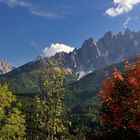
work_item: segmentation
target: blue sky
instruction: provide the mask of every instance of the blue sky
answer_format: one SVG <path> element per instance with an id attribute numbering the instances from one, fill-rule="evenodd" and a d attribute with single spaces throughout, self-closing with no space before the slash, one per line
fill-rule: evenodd
<path id="1" fill-rule="evenodd" d="M 115 33 L 122 31 L 123 32 L 127 26 L 128 27 L 133 30 L 140 30 L 140 0 L 135 0 L 131 3 L 127 3 L 127 0 L 125 4 L 119 2 L 121 0 L 115 0 L 119 3 L 113 3 L 113 0 L 0 0 L 0 60 L 6 60 L 16 66 L 19 66 L 27 62 L 36 58 L 42 51 L 45 47 L 49 46 L 53 43 L 60 43 L 68 45 L 75 48 L 81 47 L 84 40 L 90 37 L 94 37 L 98 40 L 105 32 L 110 30 Z M 111 8 L 115 9 L 107 10 Z M 121 6 L 125 5 L 125 7 Z"/>

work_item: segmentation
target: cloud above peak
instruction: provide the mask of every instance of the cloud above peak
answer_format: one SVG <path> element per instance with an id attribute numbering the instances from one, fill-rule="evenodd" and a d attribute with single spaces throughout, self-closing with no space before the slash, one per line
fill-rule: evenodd
<path id="1" fill-rule="evenodd" d="M 115 7 L 108 8 L 105 13 L 110 16 L 113 17 L 118 16 L 122 14 L 127 13 L 132 10 L 134 6 L 140 3 L 140 0 L 113 0 L 114 6 Z"/>
<path id="2" fill-rule="evenodd" d="M 40 56 L 43 58 L 46 57 L 50 57 L 56 54 L 57 53 L 61 52 L 65 52 L 68 53 L 73 51 L 74 49 L 74 48 L 64 44 L 55 43 L 57 44 L 52 44 L 48 47 L 45 48 L 42 52 Z"/>

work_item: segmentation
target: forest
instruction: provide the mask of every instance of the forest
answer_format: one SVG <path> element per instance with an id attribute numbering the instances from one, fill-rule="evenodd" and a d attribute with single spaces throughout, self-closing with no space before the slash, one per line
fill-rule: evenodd
<path id="1" fill-rule="evenodd" d="M 19 96 L 12 92 L 6 83 L 1 83 L 0 86 L 0 140 L 119 140 L 138 140 L 140 137 L 140 58 L 138 58 L 136 63 L 132 64 L 126 61 L 123 70 L 116 69 L 111 73 L 106 70 L 105 78 L 100 91 L 95 97 L 90 97 L 90 91 L 88 96 L 88 94 L 84 97 L 80 94 L 79 96 L 80 100 L 74 99 L 70 95 L 71 101 L 69 104 L 66 99 L 66 94 L 71 94 L 70 88 L 66 88 L 65 83 L 67 79 L 66 72 L 62 69 L 55 69 L 52 67 L 48 72 L 47 78 L 43 81 L 40 82 L 41 87 L 38 92 L 32 96 L 27 97 L 23 96 Z M 91 98 L 86 102 L 84 103 L 82 98 L 88 98 Z M 92 84 L 92 85 L 94 89 L 94 82 Z M 73 107 L 76 103 L 77 105 Z"/>

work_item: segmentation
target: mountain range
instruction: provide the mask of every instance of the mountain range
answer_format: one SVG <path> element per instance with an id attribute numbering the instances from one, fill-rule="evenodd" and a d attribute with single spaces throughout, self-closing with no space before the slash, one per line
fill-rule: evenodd
<path id="1" fill-rule="evenodd" d="M 104 36 L 97 41 L 93 38 L 90 38 L 84 41 L 81 48 L 76 49 L 76 47 L 72 52 L 68 53 L 62 52 L 58 53 L 51 57 L 47 58 L 43 58 L 43 59 L 47 59 L 61 62 L 60 67 L 64 68 L 70 73 L 72 73 L 77 76 L 78 80 L 79 79 L 88 74 L 94 71 L 105 67 L 110 65 L 124 61 L 124 60 L 134 58 L 140 55 L 140 31 L 138 32 L 132 31 L 129 29 L 125 29 L 127 30 L 123 33 L 114 34 L 110 31 L 105 33 Z"/>
<path id="2" fill-rule="evenodd" d="M 123 61 L 127 59 L 131 59 L 137 57 L 140 53 L 140 32 L 130 31 L 129 29 L 125 29 L 127 30 L 123 33 L 114 34 L 110 31 L 104 34 L 104 36 L 96 42 L 94 38 L 90 38 L 84 41 L 82 47 L 78 49 L 74 49 L 73 51 L 69 53 L 61 52 L 54 55 L 54 56 L 42 58 L 40 57 L 37 59 L 15 69 L 14 68 L 13 66 L 7 63 L 0 63 L 1 68 L 1 72 L 3 75 L 0 76 L 0 82 L 3 83 L 7 82 L 14 93 L 18 94 L 31 93 L 39 91 L 40 83 L 41 79 L 42 81 L 46 78 L 47 78 L 50 67 L 51 65 L 55 68 L 64 68 L 67 74 L 67 84 L 72 83 L 72 82 L 80 79 L 84 76 L 92 72 L 95 72 L 106 67 Z M 4 74 L 5 72 L 9 72 L 8 73 Z M 10 72 L 7 71 L 13 70 Z"/>
<path id="3" fill-rule="evenodd" d="M 140 32 L 132 31 L 129 29 L 125 29 L 127 30 L 123 33 L 121 32 L 117 34 L 114 34 L 110 31 L 105 33 L 102 38 L 100 38 L 97 42 L 94 38 L 90 38 L 84 41 L 84 42 L 80 48 L 76 48 L 71 52 L 68 53 L 64 52 L 60 52 L 55 54 L 54 56 L 42 58 L 40 55 L 36 60 L 29 63 L 35 63 L 35 61 L 42 61 L 59 62 L 58 66 L 63 68 L 69 73 L 74 75 L 79 79 L 92 72 L 110 65 L 124 61 L 124 60 L 133 58 L 137 57 L 140 53 Z M 0 65 L 0 74 L 3 74 L 8 72 L 14 69 L 14 67 L 8 63 L 1 62 Z M 22 67 L 19 68 L 22 69 Z"/>

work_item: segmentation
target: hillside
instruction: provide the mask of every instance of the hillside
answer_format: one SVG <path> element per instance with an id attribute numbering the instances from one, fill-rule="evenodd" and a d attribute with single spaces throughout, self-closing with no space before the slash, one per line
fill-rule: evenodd
<path id="1" fill-rule="evenodd" d="M 67 88 L 67 95 L 65 100 L 70 102 L 67 103 L 72 107 L 74 104 L 74 106 L 82 104 L 84 104 L 84 102 L 88 102 L 93 98 L 97 96 L 100 91 L 101 88 L 104 80 L 105 78 L 105 74 L 107 70 L 110 74 L 115 70 L 113 69 L 117 69 L 119 71 L 123 71 L 123 67 L 125 63 L 126 62 L 122 62 L 115 64 L 104 68 L 99 70 L 95 71 L 94 72 L 89 74 L 78 81 L 68 85 Z M 133 59 L 130 59 L 129 62 L 131 63 L 135 63 L 137 59 L 137 58 Z"/>
<path id="2" fill-rule="evenodd" d="M 47 79 L 48 75 L 48 74 L 51 70 L 52 66 L 54 68 L 59 68 L 53 62 L 48 60 L 49 59 L 45 59 L 43 60 L 33 61 L 26 64 L 8 73 L 4 74 L 0 76 L 0 82 L 3 83 L 7 83 L 14 94 L 18 94 L 31 95 L 40 92 L 42 85 L 45 79 Z M 75 79 L 74 75 L 69 74 L 67 78 L 67 82 L 72 81 Z"/>
<path id="3" fill-rule="evenodd" d="M 25 96 L 30 96 L 35 94 L 36 93 L 41 92 L 42 85 L 44 80 L 47 79 L 48 74 L 51 69 L 49 69 L 53 66 L 54 67 L 58 67 L 52 63 L 53 62 L 46 59 L 42 60 L 36 61 L 28 63 L 6 74 L 0 76 L 0 82 L 3 83 L 8 83 L 9 87 L 12 91 L 15 94 Z M 105 76 L 105 72 L 107 71 L 112 72 L 115 67 L 119 70 L 124 66 L 124 62 L 120 62 L 122 63 L 115 64 L 99 70 L 95 71 L 94 72 L 89 74 L 83 78 L 77 81 L 75 75 L 73 75 L 69 73 L 67 76 L 67 81 L 65 85 L 66 86 L 66 90 L 65 103 L 69 106 L 76 106 L 82 103 L 83 102 L 87 102 L 98 95 L 99 91 L 101 87 Z M 136 59 L 131 59 L 130 62 L 135 62 Z"/>
<path id="4" fill-rule="evenodd" d="M 98 95 L 102 86 L 105 76 L 106 71 L 108 71 L 110 74 L 116 69 L 123 72 L 123 69 L 125 62 L 120 62 L 122 63 L 115 64 L 107 67 L 103 69 L 98 70 L 86 76 L 78 81 L 73 83 L 66 86 L 66 93 L 64 102 L 67 107 L 71 110 L 74 122 L 73 123 L 78 126 L 79 125 L 84 124 L 85 127 L 86 125 L 92 129 L 93 128 L 99 126 L 99 112 L 100 104 L 99 100 Z M 128 61 L 131 63 L 135 63 L 137 59 L 132 59 Z M 78 122 L 77 124 L 77 120 L 78 118 Z"/>

